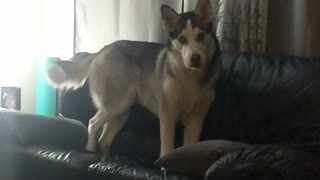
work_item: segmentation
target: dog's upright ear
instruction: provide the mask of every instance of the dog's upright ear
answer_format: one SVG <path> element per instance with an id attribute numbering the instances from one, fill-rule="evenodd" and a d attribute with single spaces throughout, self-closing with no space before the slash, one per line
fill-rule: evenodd
<path id="1" fill-rule="evenodd" d="M 194 13 L 201 17 L 205 23 L 210 23 L 214 20 L 214 16 L 211 4 L 210 4 L 209 0 L 198 0 L 198 2 L 194 11 Z"/>
<path id="2" fill-rule="evenodd" d="M 174 10 L 170 7 L 166 5 L 162 5 L 161 7 L 162 23 L 163 29 L 169 32 L 173 31 L 180 17 L 180 15 Z"/>

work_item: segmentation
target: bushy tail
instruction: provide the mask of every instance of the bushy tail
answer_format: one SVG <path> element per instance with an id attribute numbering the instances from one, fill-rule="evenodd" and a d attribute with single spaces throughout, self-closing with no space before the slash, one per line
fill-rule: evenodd
<path id="1" fill-rule="evenodd" d="M 58 89 L 63 89 L 67 90 L 71 89 L 75 90 L 83 86 L 86 81 L 88 74 L 90 65 L 96 57 L 97 53 L 89 54 L 91 53 L 78 53 L 73 56 L 71 61 L 58 61 L 50 65 L 49 66 L 46 73 L 47 73 L 48 80 L 50 84 L 54 87 Z"/>

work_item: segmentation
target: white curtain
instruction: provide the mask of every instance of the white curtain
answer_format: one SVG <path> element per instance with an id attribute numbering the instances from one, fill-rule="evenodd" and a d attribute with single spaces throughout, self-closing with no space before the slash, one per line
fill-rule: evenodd
<path id="1" fill-rule="evenodd" d="M 116 40 L 131 40 L 155 42 L 166 42 L 167 38 L 166 33 L 162 30 L 161 23 L 161 17 L 160 8 L 162 4 L 166 4 L 174 8 L 177 12 L 181 12 L 183 0 L 107 0 L 75 0 L 75 52 L 96 52 L 106 45 Z"/>

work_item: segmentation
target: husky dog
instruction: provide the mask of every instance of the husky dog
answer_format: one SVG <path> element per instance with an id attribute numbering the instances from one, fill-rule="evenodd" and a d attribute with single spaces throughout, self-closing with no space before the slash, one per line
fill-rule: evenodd
<path id="1" fill-rule="evenodd" d="M 184 145 L 198 142 L 204 119 L 215 98 L 214 86 L 219 74 L 221 63 L 217 55 L 219 51 L 218 44 L 212 29 L 213 14 L 211 6 L 208 0 L 199 0 L 194 11 L 179 14 L 169 6 L 163 5 L 161 9 L 163 28 L 169 33 L 169 40 L 167 45 L 149 42 L 129 41 L 118 41 L 106 46 L 97 53 L 92 54 L 80 53 L 73 57 L 81 59 L 77 61 L 59 61 L 49 67 L 48 72 L 49 79 L 56 88 L 63 89 L 75 89 L 82 86 L 88 79 L 90 93 L 97 110 L 95 116 L 90 119 L 88 129 L 88 140 L 86 150 L 96 152 L 98 143 L 103 153 L 108 154 L 114 138 L 126 123 L 130 109 L 134 103 L 138 103 L 158 116 L 160 123 L 160 132 L 161 142 L 160 157 L 174 149 L 174 133 L 176 121 L 181 121 L 184 126 Z"/>

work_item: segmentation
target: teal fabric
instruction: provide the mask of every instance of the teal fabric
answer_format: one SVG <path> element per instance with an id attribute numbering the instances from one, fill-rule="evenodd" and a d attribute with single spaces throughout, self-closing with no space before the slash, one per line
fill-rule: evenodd
<path id="1" fill-rule="evenodd" d="M 52 87 L 48 82 L 46 78 L 46 69 L 51 63 L 55 62 L 59 59 L 55 57 L 47 57 L 49 58 L 42 59 L 39 64 L 38 69 L 37 75 L 36 96 L 36 114 L 51 116 L 56 116 L 57 114 L 57 90 Z"/>

